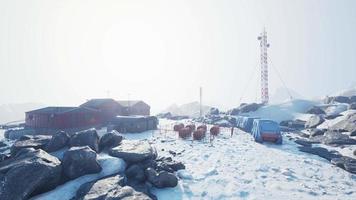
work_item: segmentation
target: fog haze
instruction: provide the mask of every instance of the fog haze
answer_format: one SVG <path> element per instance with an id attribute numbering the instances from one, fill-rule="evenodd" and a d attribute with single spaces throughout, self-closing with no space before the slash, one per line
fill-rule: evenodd
<path id="1" fill-rule="evenodd" d="M 42 0 L 0 0 L 0 104 L 32 102 L 37 102 L 47 105 L 77 105 L 90 98 L 110 97 L 117 99 L 142 99 L 151 105 L 155 113 L 174 103 L 181 104 L 199 100 L 199 86 L 203 87 L 203 104 L 229 108 L 244 102 L 259 101 L 259 44 L 256 38 L 265 26 L 268 33 L 270 66 L 270 94 L 284 86 L 277 75 L 277 69 L 287 87 L 307 98 L 327 95 L 348 87 L 356 81 L 356 1 L 348 0 L 305 0 L 285 1 L 281 0 L 259 1 L 200 0 L 180 1 L 158 1 L 120 0 L 114 1 Z"/>

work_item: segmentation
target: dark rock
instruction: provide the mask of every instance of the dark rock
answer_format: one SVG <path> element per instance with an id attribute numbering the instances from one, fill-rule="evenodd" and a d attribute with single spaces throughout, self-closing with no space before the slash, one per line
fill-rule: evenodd
<path id="1" fill-rule="evenodd" d="M 0 148 L 6 147 L 7 145 L 7 144 L 1 141 L 0 142 Z"/>
<path id="2" fill-rule="evenodd" d="M 346 103 L 350 103 L 350 98 L 345 96 L 337 96 L 333 98 L 333 102 Z"/>
<path id="3" fill-rule="evenodd" d="M 136 163 L 141 162 L 148 159 L 154 159 L 157 157 L 157 153 L 155 149 L 146 141 L 128 140 L 123 140 L 121 144 L 121 145 L 111 149 L 109 153 L 112 156 L 116 157 L 121 158 L 127 162 L 130 163 Z"/>
<path id="4" fill-rule="evenodd" d="M 351 96 L 350 99 L 350 103 L 356 103 L 356 96 Z"/>
<path id="5" fill-rule="evenodd" d="M 53 136 L 49 142 L 46 146 L 45 150 L 48 152 L 53 152 L 61 149 L 68 145 L 70 139 L 69 135 L 65 132 L 64 131 L 60 131 L 54 135 Z"/>
<path id="6" fill-rule="evenodd" d="M 143 193 L 135 191 L 132 187 L 128 186 L 124 186 L 125 181 L 123 176 L 118 175 L 101 179 L 100 180 L 87 183 L 84 184 L 78 189 L 74 200 L 112 200 L 130 200 L 128 199 L 137 200 L 150 200 L 152 199 Z"/>
<path id="7" fill-rule="evenodd" d="M 309 120 L 306 122 L 305 127 L 306 128 L 315 128 L 319 125 L 325 121 L 320 115 L 315 115 L 311 116 Z"/>
<path id="8" fill-rule="evenodd" d="M 351 103 L 348 108 L 349 109 L 356 110 L 356 102 L 352 103 Z"/>
<path id="9" fill-rule="evenodd" d="M 328 131 L 324 133 L 324 137 L 322 141 L 323 143 L 331 146 L 348 145 L 354 145 L 356 144 L 356 140 L 351 138 L 347 135 L 337 132 L 332 131 Z"/>
<path id="10" fill-rule="evenodd" d="M 70 138 L 70 145 L 71 147 L 76 146 L 88 146 L 93 150 L 97 152 L 99 151 L 99 144 L 98 146 L 99 141 L 99 137 L 95 129 L 90 129 L 88 130 L 82 131 L 75 134 Z"/>
<path id="11" fill-rule="evenodd" d="M 97 160 L 97 155 L 92 149 L 87 146 L 83 146 L 85 147 L 74 147 L 70 148 L 67 152 L 64 153 L 62 164 L 63 164 L 63 172 L 66 177 L 70 179 L 74 179 L 87 174 L 97 173 L 101 171 L 101 169 L 102 169 Z"/>
<path id="12" fill-rule="evenodd" d="M 148 159 L 146 160 L 145 160 L 139 163 L 139 165 L 142 166 L 140 167 L 144 169 L 151 168 L 156 169 L 157 167 L 157 162 L 156 160 Z"/>
<path id="13" fill-rule="evenodd" d="M 60 161 L 55 157 L 50 155 L 42 150 L 39 149 L 37 150 L 20 155 L 18 157 L 5 160 L 0 163 L 0 172 L 3 176 L 1 183 L 0 192 L 0 199 L 9 200 L 16 200 L 27 199 L 34 195 L 54 189 L 59 183 L 61 176 L 61 171 L 62 169 Z"/>
<path id="14" fill-rule="evenodd" d="M 331 163 L 341 168 L 342 168 L 351 173 L 356 174 L 356 159 L 350 157 L 344 156 L 343 156 L 339 158 L 333 158 L 331 161 Z"/>
<path id="15" fill-rule="evenodd" d="M 28 148 L 23 148 L 18 151 L 17 151 L 16 155 L 12 156 L 14 157 L 18 157 L 24 154 L 25 154 L 36 151 L 34 148 L 30 147 Z"/>
<path id="16" fill-rule="evenodd" d="M 243 105 L 239 108 L 241 113 L 253 112 L 254 111 L 258 110 L 262 105 L 263 104 L 252 103 L 251 104 L 247 104 Z"/>
<path id="17" fill-rule="evenodd" d="M 310 147 L 312 146 L 313 142 L 311 142 L 307 140 L 302 139 L 298 139 L 294 141 L 296 143 L 303 146 Z"/>
<path id="18" fill-rule="evenodd" d="M 15 142 L 11 148 L 11 155 L 14 156 L 15 156 L 18 151 L 23 148 L 31 148 L 31 147 L 35 149 L 44 149 L 47 144 L 48 144 L 52 137 L 53 136 L 45 135 L 36 135 L 32 136 L 28 135 L 24 135 L 26 136 L 23 136 Z"/>
<path id="19" fill-rule="evenodd" d="M 332 115 L 327 115 L 323 118 L 330 120 L 330 119 L 334 119 L 343 115 L 339 114 L 330 114 Z"/>
<path id="20" fill-rule="evenodd" d="M 172 172 L 177 171 L 183 169 L 185 169 L 185 165 L 181 162 L 172 161 L 174 160 L 170 157 L 162 157 L 158 159 L 157 160 L 157 167 L 156 167 L 158 171 L 165 171 Z"/>
<path id="21" fill-rule="evenodd" d="M 342 120 L 339 122 L 330 127 L 330 130 L 338 131 L 343 132 L 349 132 L 351 133 L 356 132 L 356 112 L 354 113 L 352 113 L 347 116 L 346 117 L 344 120 Z"/>
<path id="22" fill-rule="evenodd" d="M 301 120 L 297 120 L 299 119 L 295 120 L 288 120 L 282 121 L 280 122 L 280 126 L 289 127 L 287 128 L 298 130 L 304 129 L 305 125 L 306 122 Z"/>
<path id="23" fill-rule="evenodd" d="M 353 154 L 356 156 L 356 150 L 354 150 Z"/>
<path id="24" fill-rule="evenodd" d="M 315 128 L 316 129 L 311 129 L 310 132 L 310 137 L 314 137 L 320 135 L 325 135 L 323 134 L 327 131 L 323 129 L 323 130 Z"/>
<path id="25" fill-rule="evenodd" d="M 301 146 L 303 147 L 298 147 L 298 148 L 300 151 L 312 154 L 317 155 L 329 161 L 330 161 L 335 158 L 340 158 L 341 156 L 341 155 L 335 152 L 333 152 L 321 147 L 313 147 Z"/>
<path id="26" fill-rule="evenodd" d="M 215 107 L 211 108 L 210 107 L 210 111 L 209 109 L 208 115 L 219 115 L 219 109 L 217 108 L 213 108 Z"/>
<path id="27" fill-rule="evenodd" d="M 229 115 L 239 115 L 240 113 L 240 109 L 238 108 L 234 108 L 230 110 L 227 112 Z"/>
<path id="28" fill-rule="evenodd" d="M 152 184 L 148 182 L 137 182 L 129 180 L 128 179 L 127 185 L 132 187 L 135 191 L 144 193 L 145 194 L 151 198 L 153 200 L 157 200 L 157 197 L 153 194 L 151 192 Z"/>
<path id="29" fill-rule="evenodd" d="M 313 106 L 313 107 L 309 109 L 306 113 L 311 114 L 320 115 L 321 114 L 325 114 L 325 111 L 319 107 L 315 106 Z"/>
<path id="30" fill-rule="evenodd" d="M 125 172 L 126 176 L 130 179 L 132 179 L 138 182 L 144 182 L 146 178 L 145 175 L 144 169 L 140 166 L 136 164 L 134 164 L 127 168 Z"/>
<path id="31" fill-rule="evenodd" d="M 178 182 L 178 181 L 177 177 L 173 174 L 165 171 L 158 173 L 153 169 L 152 168 L 148 168 L 145 172 L 146 174 L 147 180 L 155 186 L 155 187 L 160 188 L 173 187 L 177 186 Z"/>
<path id="32" fill-rule="evenodd" d="M 121 142 L 123 138 L 123 136 L 119 134 L 120 133 L 115 130 L 112 131 L 107 133 L 100 138 L 99 147 L 100 151 L 101 151 L 106 148 L 108 149 L 119 145 Z"/>

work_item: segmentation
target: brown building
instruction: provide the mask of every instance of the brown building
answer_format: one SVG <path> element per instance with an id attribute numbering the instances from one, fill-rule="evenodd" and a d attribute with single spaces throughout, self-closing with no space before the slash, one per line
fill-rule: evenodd
<path id="1" fill-rule="evenodd" d="M 120 110 L 118 115 L 126 116 L 135 115 L 149 116 L 150 114 L 150 106 L 146 103 L 144 101 L 138 100 L 132 101 L 134 100 L 129 101 L 121 100 L 122 101 L 117 101 L 120 106 Z"/>

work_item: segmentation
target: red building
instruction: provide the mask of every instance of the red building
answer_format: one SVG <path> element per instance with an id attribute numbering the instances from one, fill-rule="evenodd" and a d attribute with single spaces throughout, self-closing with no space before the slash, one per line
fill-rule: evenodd
<path id="1" fill-rule="evenodd" d="M 45 108 L 39 109 L 31 111 L 25 113 L 26 116 L 25 121 L 27 126 L 33 128 L 38 128 L 59 129 L 71 129 L 85 127 L 90 127 L 98 125 L 102 122 L 102 118 L 99 112 L 93 109 L 80 107 L 47 107 Z"/>
<path id="2" fill-rule="evenodd" d="M 25 121 L 27 127 L 38 129 L 42 132 L 50 130 L 79 129 L 93 127 L 100 125 L 104 125 L 116 116 L 121 115 L 125 116 L 132 115 L 142 115 L 146 116 L 150 114 L 150 106 L 142 101 L 117 101 L 107 98 L 105 99 L 92 99 L 77 107 L 48 107 L 31 111 L 25 113 L 26 116 Z"/>

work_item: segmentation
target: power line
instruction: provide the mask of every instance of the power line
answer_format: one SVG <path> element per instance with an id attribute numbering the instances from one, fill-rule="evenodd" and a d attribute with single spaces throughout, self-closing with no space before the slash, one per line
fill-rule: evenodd
<path id="1" fill-rule="evenodd" d="M 286 85 L 279 72 L 275 66 L 274 65 L 271 58 L 269 58 L 272 68 L 276 71 L 276 73 L 283 85 L 287 91 L 289 95 L 291 100 L 293 99 L 293 97 L 290 92 L 288 87 Z"/>

